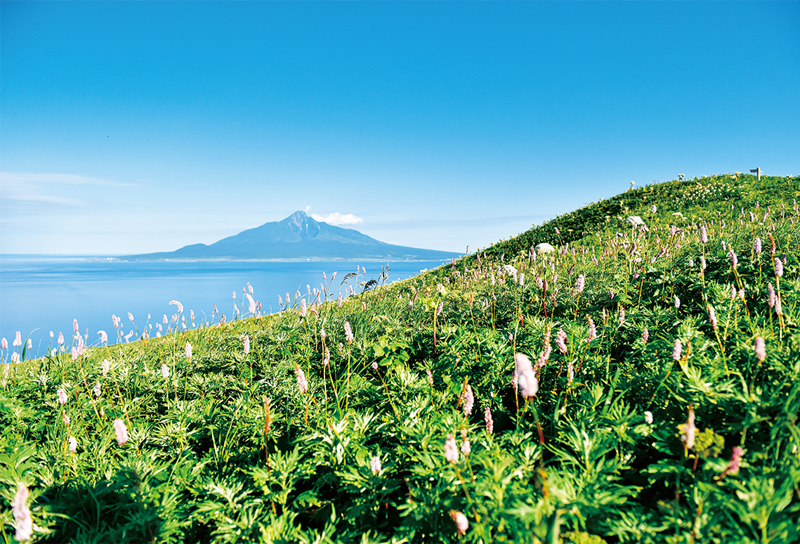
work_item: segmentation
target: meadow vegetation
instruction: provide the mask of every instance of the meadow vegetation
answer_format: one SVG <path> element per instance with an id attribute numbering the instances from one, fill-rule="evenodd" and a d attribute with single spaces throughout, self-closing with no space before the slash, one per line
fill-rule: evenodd
<path id="1" fill-rule="evenodd" d="M 396 284 L 358 272 L 326 279 L 320 289 L 285 300 L 280 314 L 209 323 L 184 330 L 179 309 L 165 334 L 128 344 L 98 345 L 26 361 L 17 346 L 4 347 L 22 361 L 5 365 L 0 400 L 0 486 L 4 542 L 331 542 L 714 543 L 784 543 L 800 541 L 800 268 L 800 178 L 725 176 L 653 184 L 589 205 L 443 267 Z M 350 284 L 354 294 L 342 300 L 329 295 Z M 543 241 L 556 248 L 549 253 L 534 250 Z M 645 226 L 628 223 L 629 216 L 640 216 Z M 77 347 L 80 332 L 66 343 Z"/>

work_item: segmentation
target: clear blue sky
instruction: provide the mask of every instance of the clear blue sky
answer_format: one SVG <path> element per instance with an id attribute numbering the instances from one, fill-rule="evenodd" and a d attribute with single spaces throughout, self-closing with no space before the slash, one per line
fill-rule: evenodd
<path id="1" fill-rule="evenodd" d="M 117 254 L 169 250 L 197 242 L 207 243 L 307 208 L 310 214 L 346 216 L 359 231 L 390 243 L 457 251 L 479 248 L 588 203 L 624 191 L 632 180 L 639 184 L 761 167 L 766 174 L 800 175 L 800 2 L 397 3 L 157 2 L 1 2 L 0 9 L 0 253 Z"/>

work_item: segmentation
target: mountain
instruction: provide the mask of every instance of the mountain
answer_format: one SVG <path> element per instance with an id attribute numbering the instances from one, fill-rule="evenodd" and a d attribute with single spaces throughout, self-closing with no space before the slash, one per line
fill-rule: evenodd
<path id="1" fill-rule="evenodd" d="M 168 260 L 378 260 L 435 260 L 459 257 L 457 253 L 392 245 L 374 239 L 355 230 L 343 228 L 316 221 L 301 210 L 282 220 L 264 224 L 260 226 L 223 239 L 210 245 L 196 244 L 186 246 L 175 251 L 125 256 L 119 259 L 141 261 Z"/>

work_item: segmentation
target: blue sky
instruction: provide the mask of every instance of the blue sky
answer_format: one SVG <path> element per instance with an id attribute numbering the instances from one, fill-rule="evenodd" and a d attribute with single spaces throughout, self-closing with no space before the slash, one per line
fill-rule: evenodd
<path id="1" fill-rule="evenodd" d="M 192 243 L 211 242 L 306 208 L 318 217 L 343 218 L 360 231 L 389 243 L 456 251 L 486 246 L 552 217 L 625 190 L 632 179 L 638 184 L 761 167 L 766 174 L 800 175 L 800 3 L 516 2 L 359 2 L 2 2 L 0 15 L 0 252 L 110 255 L 170 250 Z"/>

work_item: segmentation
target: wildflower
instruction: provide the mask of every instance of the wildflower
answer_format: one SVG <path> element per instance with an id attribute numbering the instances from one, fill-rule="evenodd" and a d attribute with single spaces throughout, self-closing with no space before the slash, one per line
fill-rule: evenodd
<path id="1" fill-rule="evenodd" d="M 742 456 L 744 452 L 743 448 L 739 446 L 735 446 L 732 450 L 732 454 L 731 459 L 728 466 L 721 476 L 722 477 L 729 474 L 736 474 L 739 470 Z"/>
<path id="2" fill-rule="evenodd" d="M 100 397 L 102 392 L 101 384 L 98 382 L 96 382 L 95 387 L 94 385 L 93 391 L 96 397 Z"/>
<path id="3" fill-rule="evenodd" d="M 323 341 L 326 339 L 326 333 L 324 329 L 321 329 L 320 332 L 320 336 Z"/>
<path id="4" fill-rule="evenodd" d="M 704 271 L 705 271 L 706 267 L 707 267 L 705 258 L 702 255 L 700 258 L 700 264 L 701 272 Z"/>
<path id="5" fill-rule="evenodd" d="M 349 323 L 349 321 L 346 321 L 344 328 L 345 329 L 345 333 L 348 344 L 352 343 L 352 342 L 354 338 L 351 327 Z"/>
<path id="6" fill-rule="evenodd" d="M 236 290 L 232 291 L 232 298 L 235 302 L 236 298 L 236 291 L 234 291 Z"/>
<path id="7" fill-rule="evenodd" d="M 440 301 L 436 311 L 436 316 L 438 316 L 442 313 L 443 309 L 443 301 Z"/>
<path id="8" fill-rule="evenodd" d="M 457 531 L 459 536 L 463 536 L 469 528 L 469 523 L 467 518 L 462 512 L 451 510 L 450 515 L 456 525 Z"/>
<path id="9" fill-rule="evenodd" d="M 675 296 L 674 299 L 674 305 L 676 309 L 679 309 L 681 304 L 681 302 L 678 296 Z"/>
<path id="10" fill-rule="evenodd" d="M 567 366 L 568 378 L 568 385 L 571 384 L 574 379 L 574 370 L 573 363 L 574 362 L 570 361 Z"/>
<path id="11" fill-rule="evenodd" d="M 474 400 L 475 400 L 472 388 L 470 385 L 467 385 L 465 389 L 464 398 L 464 404 L 463 409 L 465 416 L 469 416 L 471 414 L 474 404 Z"/>
<path id="12" fill-rule="evenodd" d="M 729 258 L 731 261 L 733 269 L 734 268 L 736 268 L 738 264 L 738 259 L 733 250 L 732 247 L 729 247 Z"/>
<path id="13" fill-rule="evenodd" d="M 16 333 L 16 337 L 12 344 L 13 347 L 17 347 L 22 346 L 21 334 L 19 330 Z"/>
<path id="14" fill-rule="evenodd" d="M 301 319 L 306 317 L 307 309 L 307 304 L 305 299 L 301 299 L 300 310 L 300 315 Z"/>
<path id="15" fill-rule="evenodd" d="M 673 359 L 677 361 L 681 359 L 682 349 L 682 345 L 680 339 L 676 339 L 675 343 L 674 343 L 672 355 Z"/>
<path id="16" fill-rule="evenodd" d="M 8 348 L 7 338 L 2 338 L 2 341 L 0 341 L 0 346 L 3 350 L 7 350 Z"/>
<path id="17" fill-rule="evenodd" d="M 192 355 L 192 348 L 191 344 L 187 342 L 186 346 L 185 347 L 185 354 L 188 360 L 191 361 Z"/>
<path id="18" fill-rule="evenodd" d="M 32 345 L 32 340 L 29 338 L 27 341 L 27 349 L 28 351 L 32 350 L 33 346 Z"/>
<path id="19" fill-rule="evenodd" d="M 709 305 L 708 307 L 709 319 L 712 326 L 713 330 L 718 330 L 718 324 L 717 319 L 714 308 L 713 307 Z"/>
<path id="20" fill-rule="evenodd" d="M 73 322 L 73 328 L 74 332 L 76 335 L 79 334 L 79 328 L 78 324 L 77 319 L 74 319 Z"/>
<path id="21" fill-rule="evenodd" d="M 775 306 L 777 297 L 773 286 L 771 283 L 768 283 L 768 299 L 769 307 L 772 307 L 771 308 Z"/>
<path id="22" fill-rule="evenodd" d="M 645 411 L 644 414 L 645 418 L 645 422 L 649 425 L 653 424 L 653 416 L 652 412 L 648 411 Z"/>
<path id="23" fill-rule="evenodd" d="M 707 243 L 708 239 L 706 227 L 705 225 L 701 225 L 700 230 L 700 237 L 701 241 L 703 244 Z"/>
<path id="24" fill-rule="evenodd" d="M 736 287 L 732 283 L 731 288 L 731 292 L 730 297 L 732 300 L 736 298 L 737 294 Z"/>
<path id="25" fill-rule="evenodd" d="M 524 287 L 524 283 L 525 275 L 524 273 L 520 273 L 519 278 L 519 283 L 520 287 Z"/>
<path id="26" fill-rule="evenodd" d="M 775 304 L 775 309 L 776 315 L 782 315 L 782 309 L 780 297 L 776 297 Z"/>
<path id="27" fill-rule="evenodd" d="M 183 306 L 180 302 L 176 300 L 169 301 L 169 305 L 176 305 L 178 314 L 181 314 L 183 311 Z M 166 323 L 166 315 L 165 317 L 165 325 Z"/>
<path id="28" fill-rule="evenodd" d="M 110 368 L 111 361 L 107 359 L 103 361 L 102 361 L 101 365 L 102 375 L 105 377 L 107 375 L 108 371 Z"/>
<path id="29" fill-rule="evenodd" d="M 460 450 L 464 455 L 469 455 L 471 451 L 471 445 L 468 439 L 464 438 L 462 442 L 462 444 Z"/>
<path id="30" fill-rule="evenodd" d="M 448 461 L 454 463 L 458 462 L 459 455 L 458 448 L 452 433 L 447 435 L 445 446 L 445 456 Z"/>
<path id="31" fill-rule="evenodd" d="M 166 364 L 162 364 L 161 371 L 162 375 L 164 379 L 168 379 L 170 372 L 169 368 Z"/>
<path id="32" fill-rule="evenodd" d="M 131 312 L 128 312 L 128 314 L 129 320 L 133 322 L 134 320 L 134 318 Z"/>
<path id="33" fill-rule="evenodd" d="M 77 447 L 77 441 L 75 437 L 71 436 L 70 436 L 68 440 L 69 447 L 69 451 L 74 453 L 76 451 Z"/>
<path id="34" fill-rule="evenodd" d="M 33 524 L 29 509 L 26 504 L 29 494 L 29 490 L 24 484 L 20 483 L 16 494 L 12 503 L 12 511 L 14 518 L 16 532 L 15 537 L 20 542 L 30 539 L 33 533 Z"/>
<path id="35" fill-rule="evenodd" d="M 493 419 L 491 411 L 490 406 L 487 405 L 485 409 L 484 415 L 484 419 L 486 424 L 486 429 L 488 434 L 493 434 Z"/>
<path id="36" fill-rule="evenodd" d="M 775 268 L 775 276 L 778 277 L 782 277 L 784 272 L 783 265 L 783 263 L 780 258 L 776 257 L 774 258 Z"/>
<path id="37" fill-rule="evenodd" d="M 433 387 L 433 378 L 432 373 L 430 369 L 426 369 L 427 376 L 428 380 L 430 386 Z"/>
<path id="38" fill-rule="evenodd" d="M 643 331 L 642 336 L 642 340 L 643 344 L 646 344 L 649 338 L 649 331 L 646 327 Z"/>
<path id="39" fill-rule="evenodd" d="M 371 365 L 374 371 L 378 371 L 379 366 L 377 362 L 372 362 L 372 364 Z"/>
<path id="40" fill-rule="evenodd" d="M 760 238 L 756 237 L 754 241 L 754 249 L 755 253 L 759 254 L 762 253 L 762 243 Z"/>
<path id="41" fill-rule="evenodd" d="M 108 343 L 108 339 L 107 334 L 105 331 L 101 330 L 99 331 L 98 332 L 98 336 L 99 334 L 101 344 L 106 344 Z"/>
<path id="42" fill-rule="evenodd" d="M 297 378 L 298 388 L 302 394 L 307 393 L 308 389 L 308 383 L 304 373 L 301 368 L 297 367 L 296 370 L 296 374 Z"/>
<path id="43" fill-rule="evenodd" d="M 689 267 L 693 268 L 694 264 L 694 262 L 693 258 L 689 258 L 688 262 L 689 266 Z"/>
<path id="44" fill-rule="evenodd" d="M 118 444 L 120 446 L 124 445 L 128 440 L 128 434 L 126 426 L 124 422 L 120 419 L 115 419 L 113 423 Z"/>
<path id="45" fill-rule="evenodd" d="M 625 321 L 625 311 L 623 306 L 621 305 L 620 304 L 619 315 L 619 322 L 621 326 Z"/>
<path id="46" fill-rule="evenodd" d="M 514 376 L 522 396 L 526 399 L 534 397 L 538 391 L 538 381 L 534 372 L 530 361 L 528 357 L 520 352 L 515 355 L 515 371 Z"/>
<path id="47" fill-rule="evenodd" d="M 70 423 L 70 419 L 69 416 L 65 413 L 63 415 L 63 420 L 66 426 L 67 424 L 67 427 Z"/>
<path id="48" fill-rule="evenodd" d="M 561 327 L 556 336 L 556 344 L 558 348 L 562 355 L 566 355 L 568 349 L 565 341 L 566 341 L 567 336 Z"/>
<path id="49" fill-rule="evenodd" d="M 66 404 L 68 399 L 66 391 L 62 388 L 61 388 L 57 390 L 58 401 L 61 405 L 65 405 Z"/>
<path id="50" fill-rule="evenodd" d="M 256 311 L 256 306 L 255 302 L 253 298 L 250 294 L 245 294 L 245 298 L 247 299 L 248 303 L 248 310 L 251 315 L 254 315 Z"/>
<path id="51" fill-rule="evenodd" d="M 651 213 L 654 214 L 656 213 L 657 209 L 656 205 L 655 204 L 651 206 Z"/>
<path id="52" fill-rule="evenodd" d="M 584 289 L 585 283 L 585 276 L 584 274 L 580 274 L 577 279 L 576 282 L 575 286 L 575 290 L 577 294 L 581 294 Z"/>
<path id="53" fill-rule="evenodd" d="M 683 428 L 683 434 L 681 438 L 685 448 L 687 451 L 694 446 L 696 430 L 695 423 L 695 415 L 693 405 L 690 404 L 688 408 L 688 413 L 687 422 L 683 425 L 679 426 Z"/>
<path id="54" fill-rule="evenodd" d="M 755 350 L 756 356 L 759 362 L 763 362 L 766 357 L 765 342 L 763 338 L 759 336 L 755 340 Z"/>
<path id="55" fill-rule="evenodd" d="M 370 465 L 373 474 L 378 474 L 381 470 L 382 468 L 380 458 L 379 456 L 374 456 L 371 458 Z"/>
<path id="56" fill-rule="evenodd" d="M 597 338 L 597 333 L 594 322 L 593 321 L 591 317 L 587 316 L 587 318 L 589 322 L 589 327 L 588 336 L 586 342 L 588 343 Z"/>

